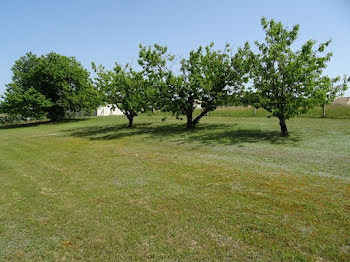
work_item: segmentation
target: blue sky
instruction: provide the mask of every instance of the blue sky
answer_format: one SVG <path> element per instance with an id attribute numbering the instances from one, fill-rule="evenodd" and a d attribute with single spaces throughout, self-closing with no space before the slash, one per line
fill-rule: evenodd
<path id="1" fill-rule="evenodd" d="M 261 16 L 281 21 L 290 28 L 295 24 L 300 24 L 299 44 L 311 38 L 320 42 L 333 38 L 333 42 L 328 50 L 335 53 L 325 73 L 331 76 L 350 74 L 350 0 L 325 0 L 255 1 L 251 0 L 239 1 L 232 1 L 160 0 L 137 1 L 77 0 L 44 1 L 38 0 L 25 1 L 11 0 L 0 0 L 1 39 L 0 44 L 0 95 L 5 91 L 5 84 L 11 81 L 11 67 L 16 59 L 30 51 L 39 55 L 52 51 L 69 56 L 74 56 L 91 71 L 91 61 L 111 68 L 115 61 L 124 64 L 132 61 L 136 63 L 139 43 L 147 45 L 157 43 L 169 46 L 169 51 L 179 56 L 185 56 L 191 50 L 201 45 L 206 45 L 213 41 L 219 49 L 227 42 L 235 46 L 243 45 L 245 41 L 263 40 L 264 35 L 260 25 Z M 350 89 L 345 95 L 350 96 Z"/>

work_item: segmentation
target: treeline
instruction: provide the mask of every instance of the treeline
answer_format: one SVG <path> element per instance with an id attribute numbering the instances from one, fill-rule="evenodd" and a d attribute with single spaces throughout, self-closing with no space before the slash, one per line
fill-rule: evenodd
<path id="1" fill-rule="evenodd" d="M 139 70 L 133 69 L 130 65 L 122 66 L 117 63 L 111 71 L 91 63 L 96 76 L 92 80 L 89 72 L 74 58 L 52 53 L 39 57 L 30 53 L 16 61 L 12 69 L 13 74 L 12 83 L 8 84 L 0 106 L 0 112 L 13 116 L 40 118 L 46 117 L 55 120 L 64 119 L 68 113 L 95 110 L 99 105 L 110 104 L 117 106 L 128 119 L 131 128 L 134 118 L 140 113 L 158 111 L 170 112 L 177 117 L 186 116 L 188 129 L 194 128 L 205 115 L 223 105 L 251 105 L 257 108 L 264 108 L 270 115 L 278 118 L 282 133 L 288 134 L 286 120 L 306 112 L 316 105 L 327 105 L 348 88 L 348 78 L 331 78 L 322 74 L 333 53 L 326 53 L 325 49 L 332 41 L 323 42 L 317 46 L 315 41 L 309 40 L 296 50 L 291 47 L 298 37 L 299 26 L 295 25 L 290 31 L 280 23 L 262 17 L 261 24 L 266 36 L 263 42 L 255 41 L 256 51 L 252 51 L 248 42 L 234 51 L 228 43 L 223 50 L 214 49 L 214 44 L 192 50 L 186 58 L 179 59 L 168 52 L 167 47 L 158 45 L 150 46 L 140 46 L 138 60 Z M 194 110 L 200 103 L 201 113 L 194 117 Z"/>

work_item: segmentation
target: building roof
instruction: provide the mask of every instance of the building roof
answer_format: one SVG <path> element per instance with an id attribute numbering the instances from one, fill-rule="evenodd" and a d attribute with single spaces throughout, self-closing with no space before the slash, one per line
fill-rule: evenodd
<path id="1" fill-rule="evenodd" d="M 340 97 L 336 98 L 334 102 L 333 103 L 333 104 L 346 105 L 350 105 L 350 97 Z"/>

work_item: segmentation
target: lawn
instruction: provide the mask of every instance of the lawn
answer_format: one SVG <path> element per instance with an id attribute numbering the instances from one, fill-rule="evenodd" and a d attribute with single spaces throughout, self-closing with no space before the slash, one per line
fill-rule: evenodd
<path id="1" fill-rule="evenodd" d="M 212 114 L 202 120 L 195 131 L 184 130 L 185 121 L 169 117 L 163 122 L 163 116 L 138 116 L 133 129 L 126 128 L 127 122 L 124 116 L 77 119 L 57 124 L 46 123 L 0 128 L 0 261 L 76 261 L 133 261 L 156 260 L 179 261 L 349 261 L 350 257 L 350 119 L 299 118 L 287 121 L 290 137 L 280 137 L 278 120 L 264 117 L 229 117 Z"/>
<path id="2" fill-rule="evenodd" d="M 236 107 L 220 107 L 216 110 L 210 113 L 213 116 L 230 116 L 237 117 L 241 116 L 248 117 L 255 116 L 266 117 L 270 115 L 267 111 L 261 108 L 257 109 L 254 115 L 254 107 L 249 107 L 240 106 Z M 350 106 L 333 104 L 329 104 L 331 105 L 326 105 L 326 118 L 350 118 Z M 305 114 L 304 114 L 299 117 L 314 118 L 321 118 L 323 109 L 322 107 L 314 107 L 309 111 Z"/>

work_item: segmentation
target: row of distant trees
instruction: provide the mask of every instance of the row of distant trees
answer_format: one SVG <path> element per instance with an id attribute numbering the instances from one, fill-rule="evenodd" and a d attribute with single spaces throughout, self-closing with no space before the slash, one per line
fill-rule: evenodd
<path id="1" fill-rule="evenodd" d="M 266 35 L 264 42 L 255 41 L 256 51 L 252 51 L 248 42 L 234 52 L 228 43 L 223 50 L 215 50 L 213 44 L 191 51 L 187 58 L 179 59 L 168 53 L 167 47 L 158 45 L 145 47 L 141 45 L 138 58 L 139 70 L 133 69 L 130 65 L 122 66 L 117 63 L 111 71 L 91 63 L 96 76 L 93 80 L 89 73 L 75 58 L 52 53 L 39 57 L 30 53 L 16 61 L 12 68 L 13 74 L 12 83 L 8 84 L 0 106 L 0 111 L 9 115 L 36 118 L 48 117 L 53 120 L 59 120 L 65 118 L 68 112 L 90 111 L 105 103 L 116 105 L 129 120 L 129 126 L 133 126 L 133 119 L 140 113 L 158 110 L 172 113 L 177 117 L 186 116 L 188 129 L 194 128 L 203 116 L 220 106 L 228 104 L 249 104 L 257 108 L 263 108 L 279 119 L 282 134 L 288 134 L 286 120 L 306 112 L 316 105 L 324 105 L 334 100 L 337 95 L 341 95 L 348 88 L 348 78 L 331 78 L 322 74 L 333 53 L 325 53 L 325 49 L 332 41 L 328 41 L 317 46 L 315 41 L 309 40 L 298 49 L 293 49 L 292 45 L 298 37 L 299 26 L 295 25 L 290 31 L 280 23 L 262 17 L 261 24 Z M 201 104 L 201 112 L 193 116 L 197 104 Z"/>

